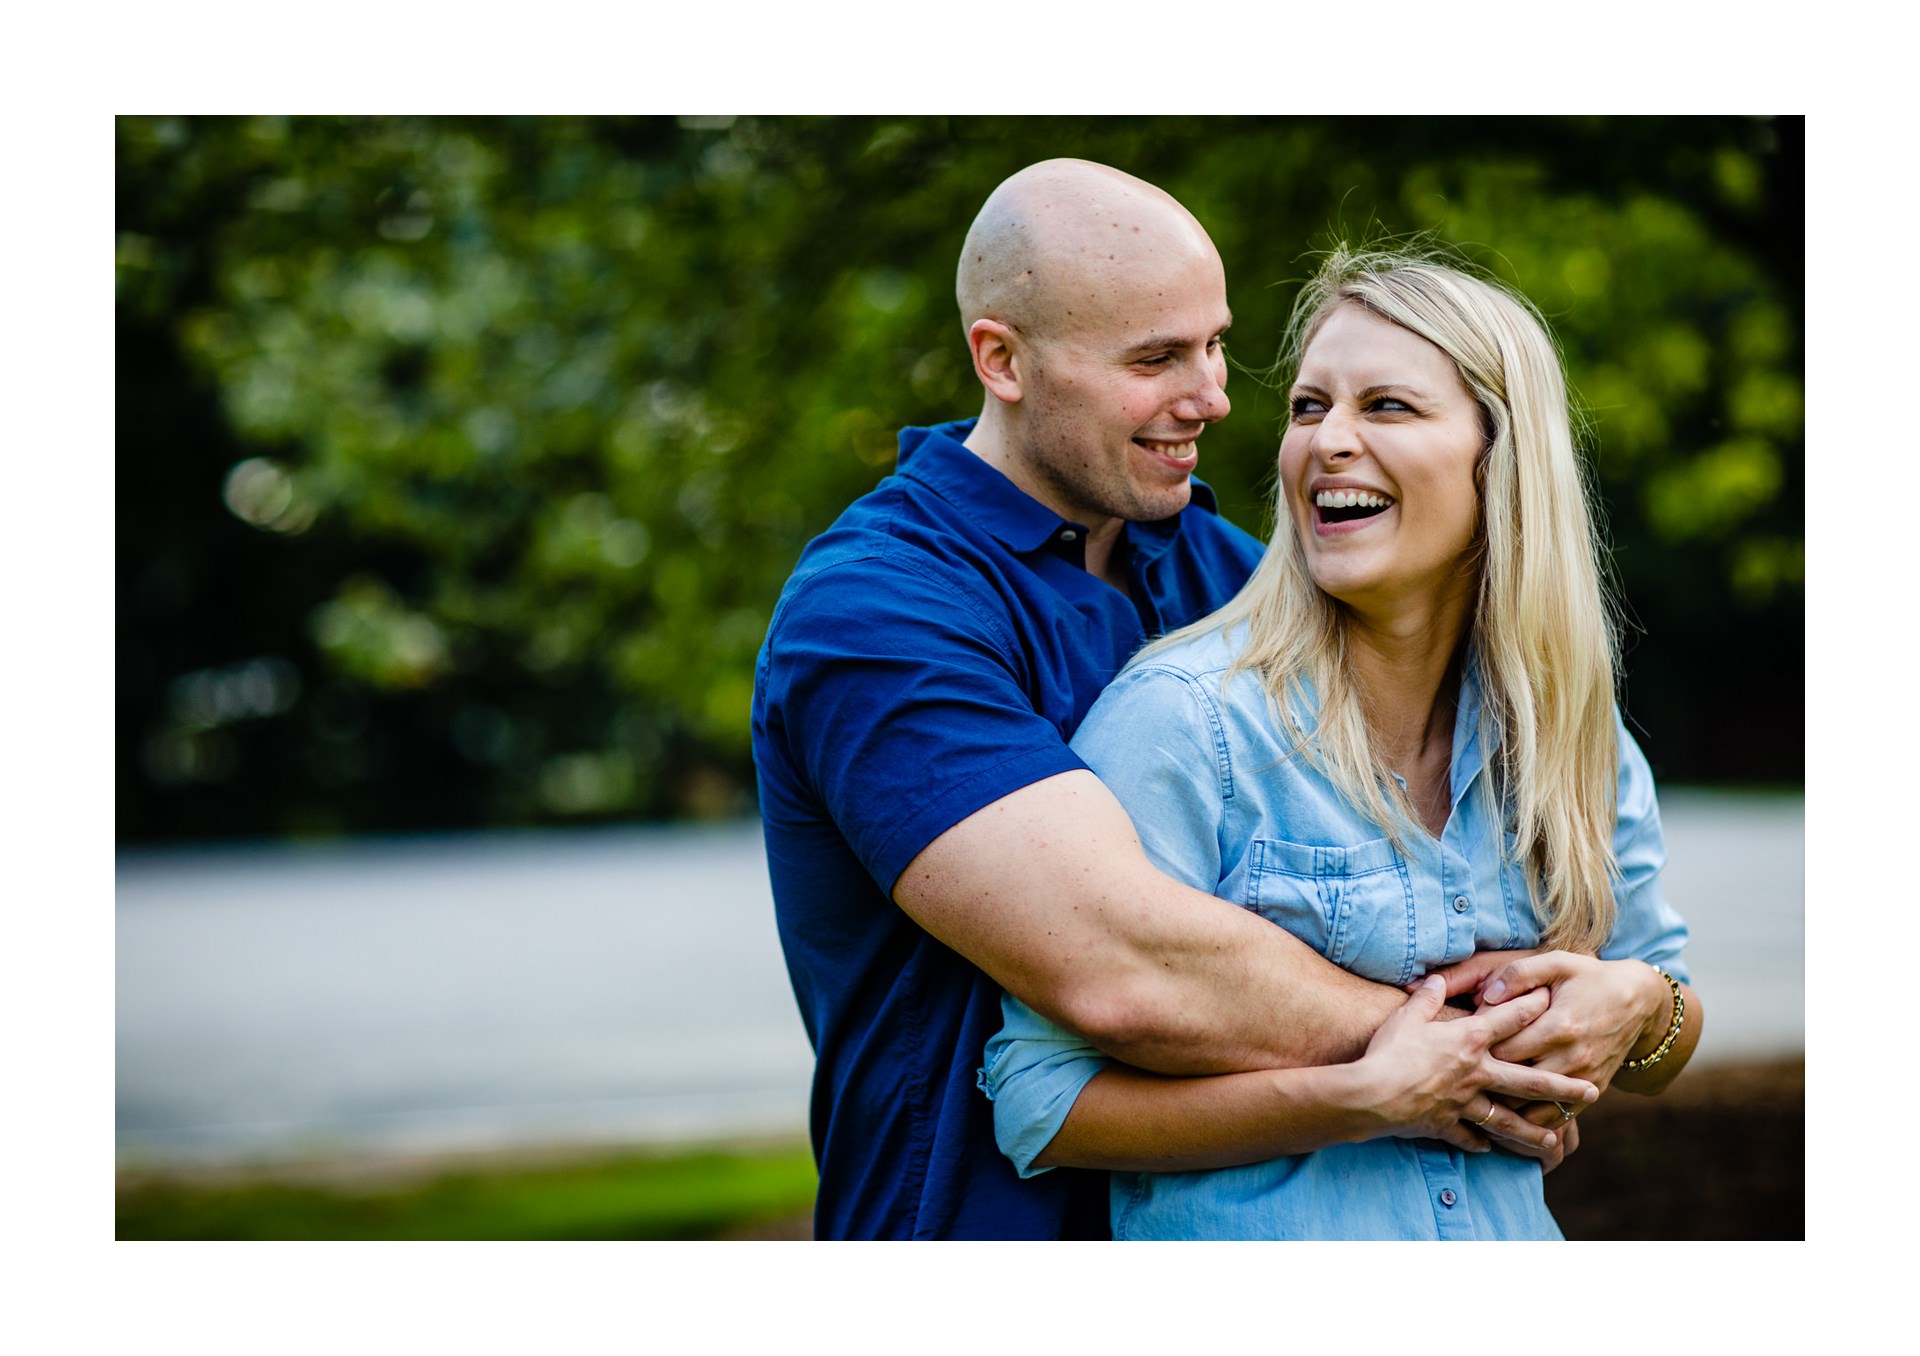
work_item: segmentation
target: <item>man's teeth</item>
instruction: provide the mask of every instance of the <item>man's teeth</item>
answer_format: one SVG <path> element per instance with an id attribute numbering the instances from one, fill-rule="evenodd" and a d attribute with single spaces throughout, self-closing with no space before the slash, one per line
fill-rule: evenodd
<path id="1" fill-rule="evenodd" d="M 1351 508 L 1356 507 L 1385 508 L 1393 502 L 1385 496 L 1366 491 L 1342 490 L 1324 490 L 1315 495 L 1314 503 L 1319 508 Z"/>
<path id="2" fill-rule="evenodd" d="M 1145 439 L 1135 439 L 1139 444 L 1149 450 L 1168 456 L 1181 457 L 1189 454 L 1193 448 L 1191 442 L 1163 442 Z"/>

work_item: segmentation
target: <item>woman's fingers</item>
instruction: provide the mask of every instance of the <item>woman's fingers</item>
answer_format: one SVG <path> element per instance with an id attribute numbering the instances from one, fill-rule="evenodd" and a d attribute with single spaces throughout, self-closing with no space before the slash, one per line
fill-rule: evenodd
<path id="1" fill-rule="evenodd" d="M 1575 1109 L 1598 1099 L 1598 1086 L 1588 1081 L 1534 1067 L 1490 1060 L 1489 1078 L 1486 1087 L 1490 1091 L 1528 1103 L 1557 1103 Z"/>
<path id="2" fill-rule="evenodd" d="M 1535 1124 L 1550 1128 L 1561 1127 L 1563 1122 L 1568 1122 L 1592 1102 L 1581 1102 L 1562 1099 L 1541 1099 L 1527 1102 L 1515 1108 L 1517 1113 Z"/>
<path id="3" fill-rule="evenodd" d="M 1432 972 L 1444 981 L 1447 998 L 1473 991 L 1489 977 L 1517 957 L 1532 954 L 1527 952 L 1481 951 L 1475 953 L 1464 960 Z"/>
<path id="4" fill-rule="evenodd" d="M 1568 972 L 1568 962 L 1576 958 L 1566 951 L 1550 951 L 1526 955 L 1494 970 L 1479 991 L 1477 997 L 1482 1004 L 1495 1005 L 1508 1001 L 1516 994 L 1536 991 L 1564 977 Z"/>
<path id="5" fill-rule="evenodd" d="M 1493 1098 L 1484 1097 L 1480 1106 L 1469 1106 L 1461 1124 L 1480 1135 L 1505 1142 L 1508 1146 L 1531 1151 L 1549 1152 L 1558 1146 L 1559 1136 L 1557 1128 L 1536 1126 Z"/>
<path id="6" fill-rule="evenodd" d="M 1387 1041 L 1408 1036 L 1407 1028 L 1424 1025 L 1434 1021 L 1444 1005 L 1444 985 L 1436 974 L 1427 976 L 1409 986 L 1409 997 L 1407 1002 L 1389 1016 L 1376 1033 L 1370 1049 Z"/>
<path id="7" fill-rule="evenodd" d="M 1484 1008 L 1466 1021 L 1474 1023 L 1475 1033 L 1488 1047 L 1503 1042 L 1516 1035 L 1545 1012 L 1551 1000 L 1551 994 L 1545 989 L 1535 989 L 1496 1007 Z"/>
<path id="8" fill-rule="evenodd" d="M 1410 1020 L 1431 1021 L 1443 1004 L 1446 996 L 1442 975 L 1433 972 L 1410 986 L 1410 999 L 1402 1010 L 1412 1009 Z"/>
<path id="9" fill-rule="evenodd" d="M 1435 1137 L 1465 1152 L 1482 1153 L 1490 1151 L 1493 1147 L 1491 1141 L 1465 1121 L 1456 1121 L 1436 1129 L 1433 1133 Z"/>
<path id="10" fill-rule="evenodd" d="M 1474 1126 L 1480 1133 L 1502 1141 L 1505 1145 L 1533 1156 L 1556 1153 L 1560 1146 L 1561 1128 L 1535 1125 L 1506 1106 L 1489 1099 L 1490 1116 Z"/>
<path id="11" fill-rule="evenodd" d="M 1577 1151 L 1579 1141 L 1579 1131 L 1577 1121 L 1569 1120 L 1560 1128 L 1561 1142 L 1561 1152 L 1559 1160 L 1545 1164 L 1542 1171 L 1551 1172 L 1565 1157 Z"/>

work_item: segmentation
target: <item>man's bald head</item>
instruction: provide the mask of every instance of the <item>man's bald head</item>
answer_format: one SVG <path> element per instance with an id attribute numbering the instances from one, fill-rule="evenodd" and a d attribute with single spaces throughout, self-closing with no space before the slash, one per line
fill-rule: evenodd
<path id="1" fill-rule="evenodd" d="M 1108 568 L 1123 523 L 1164 520 L 1188 507 L 1200 433 L 1228 412 L 1223 334 L 1231 323 L 1221 260 L 1204 230 L 1188 211 L 1162 190 L 1110 167 L 1077 160 L 1051 160 L 1025 168 L 1000 185 L 984 204 L 967 236 L 955 284 L 975 371 L 985 391 L 982 411 L 964 444 L 1026 494 L 1086 531 L 1088 565 L 1124 591 L 1127 582 Z"/>
<path id="2" fill-rule="evenodd" d="M 1154 185 L 1107 166 L 1083 160 L 1055 159 L 1028 166 L 1005 181 L 989 196 L 969 230 L 957 270 L 956 293 L 964 327 L 984 318 L 999 321 L 1035 338 L 1067 334 L 1084 327 L 1112 323 L 1130 295 L 1157 275 L 1171 276 L 1198 259 L 1217 260 L 1217 254 L 1203 227 L 1177 200 Z"/>

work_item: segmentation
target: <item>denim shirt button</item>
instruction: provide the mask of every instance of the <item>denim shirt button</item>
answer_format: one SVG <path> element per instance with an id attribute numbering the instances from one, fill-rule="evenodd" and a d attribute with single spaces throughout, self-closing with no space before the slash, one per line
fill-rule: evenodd
<path id="1" fill-rule="evenodd" d="M 1466 896 L 1462 895 L 1456 895 L 1453 900 L 1453 908 L 1458 913 L 1463 913 L 1467 911 L 1469 907 L 1469 902 Z"/>
<path id="2" fill-rule="evenodd" d="M 1457 1200 L 1457 1195 L 1451 1188 L 1442 1190 L 1439 1195 L 1439 1198 L 1443 1206 L 1450 1208 L 1454 1206 Z"/>

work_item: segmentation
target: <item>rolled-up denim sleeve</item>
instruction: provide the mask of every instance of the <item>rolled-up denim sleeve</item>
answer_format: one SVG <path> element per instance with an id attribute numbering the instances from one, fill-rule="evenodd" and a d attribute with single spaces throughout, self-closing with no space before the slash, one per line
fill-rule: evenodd
<path id="1" fill-rule="evenodd" d="M 1107 1062 L 1100 1052 L 1070 1031 L 1049 1020 L 1010 995 L 1002 995 L 1003 1028 L 988 1040 L 978 1085 L 993 1104 L 996 1142 L 1024 1179 L 1051 1169 L 1033 1167 L 1033 1161 L 1057 1134 L 1083 1087 Z"/>
<path id="2" fill-rule="evenodd" d="M 1623 724 L 1619 724 L 1620 762 L 1617 820 L 1613 847 L 1621 874 L 1615 888 L 1617 915 L 1614 931 L 1600 954 L 1607 959 L 1637 958 L 1652 963 L 1686 984 L 1693 982 L 1682 954 L 1690 933 L 1684 921 L 1665 897 L 1660 878 L 1667 856 L 1653 779 L 1646 758 Z"/>

